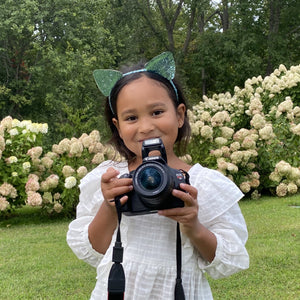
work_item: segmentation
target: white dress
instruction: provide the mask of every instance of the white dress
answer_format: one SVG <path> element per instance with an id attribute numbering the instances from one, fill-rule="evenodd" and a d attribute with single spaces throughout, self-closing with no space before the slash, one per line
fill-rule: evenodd
<path id="1" fill-rule="evenodd" d="M 182 280 L 186 300 L 212 299 L 212 294 L 208 283 L 204 275 L 205 271 L 215 279 L 227 276 L 249 267 L 249 259 L 245 244 L 248 237 L 246 225 L 238 204 L 243 195 L 233 182 L 217 171 L 205 168 L 196 163 L 189 171 L 190 179 L 190 184 L 198 189 L 199 217 L 200 222 L 216 235 L 217 241 L 216 258 L 210 263 L 204 260 L 193 246 L 188 238 L 182 233 Z M 166 217 L 155 214 L 136 216 L 128 216 L 122 215 L 121 230 L 122 243 L 124 248 L 123 265 L 126 277 L 125 300 L 144 299 L 142 300 L 174 299 L 174 290 L 176 275 L 176 222 Z M 97 268 L 97 282 L 90 299 L 106 300 L 108 275 L 112 264 L 112 248 L 115 242 L 116 231 L 110 246 L 104 255 L 97 252 L 92 248 L 88 238 L 88 227 L 96 214 L 103 200 L 100 185 L 100 180 L 103 173 L 111 166 L 119 170 L 121 174 L 128 173 L 128 167 L 127 162 L 118 163 L 110 161 L 106 161 L 87 174 L 80 182 L 80 201 L 77 208 L 77 217 L 70 224 L 67 236 L 67 242 L 77 257 Z"/>

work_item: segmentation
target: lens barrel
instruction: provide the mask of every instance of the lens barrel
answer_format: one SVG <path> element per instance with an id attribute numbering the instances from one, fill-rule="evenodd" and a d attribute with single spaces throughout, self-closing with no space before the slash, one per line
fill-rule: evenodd
<path id="1" fill-rule="evenodd" d="M 167 170 L 163 164 L 152 161 L 141 165 L 137 168 L 133 177 L 133 185 L 135 191 L 146 206 L 152 209 L 160 209 L 164 207 L 168 197 L 172 191 L 173 185 L 168 174 Z"/>

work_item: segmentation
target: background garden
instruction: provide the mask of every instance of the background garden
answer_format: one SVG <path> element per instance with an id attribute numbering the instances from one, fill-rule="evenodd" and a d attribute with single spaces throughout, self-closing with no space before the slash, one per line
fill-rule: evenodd
<path id="1" fill-rule="evenodd" d="M 192 128 L 192 140 L 184 159 L 191 163 L 199 162 L 203 165 L 220 171 L 234 181 L 246 195 L 246 201 L 241 204 L 250 229 L 250 246 L 252 248 L 251 233 L 262 241 L 264 237 L 271 240 L 269 250 L 274 246 L 274 239 L 280 239 L 282 246 L 271 265 L 275 266 L 275 261 L 292 270 L 299 264 L 295 252 L 299 245 L 299 225 L 296 221 L 299 203 L 300 178 L 300 6 L 296 0 L 213 1 L 205 0 L 168 1 L 112 0 L 57 1 L 31 0 L 17 1 L 5 0 L 0 3 L 0 228 L 2 237 L 0 253 L 11 253 L 23 241 L 28 249 L 41 239 L 41 248 L 34 250 L 37 255 L 48 257 L 46 250 L 57 242 L 57 252 L 64 251 L 62 237 L 66 231 L 66 225 L 74 215 L 79 193 L 78 185 L 82 177 L 101 162 L 115 156 L 114 150 L 106 144 L 109 132 L 103 120 L 103 98 L 92 79 L 92 70 L 99 68 L 117 69 L 126 64 L 143 59 L 148 60 L 167 49 L 174 53 L 178 77 L 190 102 L 189 115 Z M 270 213 L 275 215 L 269 226 L 290 226 L 287 235 L 267 230 L 255 217 Z M 64 272 L 51 257 L 54 267 L 51 275 Z M 14 284 L 9 280 L 4 286 L 7 298 Z M 8 265 L 13 269 L 6 255 L 4 261 L 0 261 L 0 269 Z M 295 292 L 289 297 L 282 292 L 280 299 L 294 299 Z M 284 259 L 289 250 L 291 255 L 289 263 L 284 264 Z M 73 269 L 78 262 L 73 260 L 66 268 Z M 27 244 L 21 236 L 29 229 Z M 254 275 L 245 271 L 244 282 Z M 266 272 L 272 272 L 267 262 L 263 266 Z M 292 272 L 284 275 L 294 283 Z M 5 282 L 12 275 L 6 274 L 0 282 Z M 42 235 L 49 232 L 49 244 Z M 77 273 L 90 272 L 86 266 Z M 36 265 L 36 260 L 31 260 L 27 267 Z M 59 277 L 62 287 L 68 284 Z M 19 263 L 15 252 L 11 257 Z M 82 280 L 74 276 L 74 284 Z M 258 252 L 258 257 L 267 255 Z M 65 256 L 56 259 L 66 260 Z"/>

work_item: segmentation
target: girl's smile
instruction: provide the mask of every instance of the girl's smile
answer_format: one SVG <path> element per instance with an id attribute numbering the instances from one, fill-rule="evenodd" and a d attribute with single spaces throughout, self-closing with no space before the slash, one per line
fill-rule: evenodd
<path id="1" fill-rule="evenodd" d="M 142 142 L 147 139 L 160 137 L 165 146 L 169 162 L 176 157 L 173 151 L 173 147 L 178 135 L 178 129 L 183 125 L 184 121 L 185 105 L 180 103 L 176 108 L 165 87 L 161 83 L 144 76 L 123 87 L 118 96 L 116 105 L 117 109 L 117 119 L 113 118 L 113 124 L 117 127 L 119 134 L 127 148 L 135 154 L 137 163 L 142 163 L 141 150 Z"/>

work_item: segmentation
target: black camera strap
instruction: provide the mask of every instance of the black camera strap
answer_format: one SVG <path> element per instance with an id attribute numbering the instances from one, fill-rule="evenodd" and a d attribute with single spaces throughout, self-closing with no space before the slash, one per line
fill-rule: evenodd
<path id="1" fill-rule="evenodd" d="M 122 265 L 123 257 L 123 249 L 121 239 L 120 226 L 122 213 L 121 215 L 121 205 L 120 200 L 116 196 L 115 204 L 118 216 L 118 227 L 116 239 L 115 244 L 113 248 L 112 260 L 114 263 L 110 271 L 108 281 L 108 300 L 124 300 L 125 284 L 125 275 L 124 270 Z"/>
<path id="2" fill-rule="evenodd" d="M 113 248 L 112 260 L 114 263 L 110 271 L 108 281 L 108 300 L 124 300 L 125 284 L 125 275 L 124 270 L 122 265 L 123 257 L 123 249 L 121 239 L 120 226 L 122 213 L 121 212 L 121 207 L 120 200 L 116 196 L 115 203 L 118 216 L 118 227 L 115 245 Z M 174 292 L 175 300 L 185 300 L 184 290 L 183 290 L 181 274 L 182 264 L 182 256 L 181 239 L 180 226 L 177 221 L 176 246 L 176 256 L 177 272 L 175 288 Z"/>
<path id="3" fill-rule="evenodd" d="M 176 256 L 177 270 L 177 274 L 175 288 L 175 300 L 184 300 L 185 298 L 184 290 L 183 290 L 181 274 L 182 262 L 182 256 L 181 239 L 180 226 L 178 222 L 177 223 L 177 229 L 176 248 Z"/>

